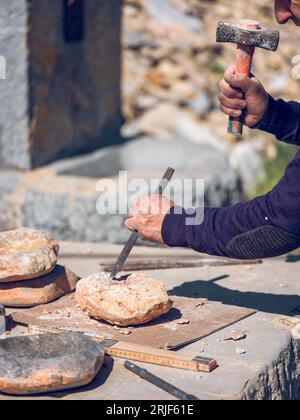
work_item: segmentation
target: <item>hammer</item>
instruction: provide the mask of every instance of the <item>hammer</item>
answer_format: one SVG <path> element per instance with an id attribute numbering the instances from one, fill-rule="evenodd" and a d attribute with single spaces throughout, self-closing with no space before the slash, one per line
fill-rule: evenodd
<path id="1" fill-rule="evenodd" d="M 272 51 L 276 51 L 279 45 L 280 35 L 279 31 L 271 31 L 261 27 L 259 22 L 251 20 L 241 20 L 239 25 L 232 24 L 223 22 L 219 22 L 217 28 L 217 42 L 228 42 L 237 44 L 236 76 L 246 76 L 250 77 L 253 57 L 256 47 Z M 243 134 L 243 128 L 245 117 L 245 110 L 240 117 L 230 117 L 228 129 L 228 133 L 240 136 Z"/>

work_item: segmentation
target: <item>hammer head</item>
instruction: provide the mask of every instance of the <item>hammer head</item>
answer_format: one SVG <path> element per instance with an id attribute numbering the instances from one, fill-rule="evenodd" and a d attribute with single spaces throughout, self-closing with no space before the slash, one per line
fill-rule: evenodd
<path id="1" fill-rule="evenodd" d="M 258 27 L 258 29 L 246 29 L 241 25 L 237 25 L 220 21 L 217 27 L 217 42 L 226 42 L 249 46 L 256 47 L 272 51 L 276 51 L 278 47 L 280 38 L 280 31 L 271 31 L 264 28 Z"/>

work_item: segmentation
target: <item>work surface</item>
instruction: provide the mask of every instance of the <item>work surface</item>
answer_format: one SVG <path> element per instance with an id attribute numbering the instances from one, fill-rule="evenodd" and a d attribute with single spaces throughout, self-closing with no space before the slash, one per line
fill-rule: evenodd
<path id="1" fill-rule="evenodd" d="M 212 301 L 255 309 L 257 313 L 237 324 L 212 335 L 181 350 L 217 359 L 220 366 L 217 370 L 209 374 L 188 372 L 157 366 L 138 364 L 188 393 L 202 399 L 277 399 L 300 398 L 299 356 L 300 352 L 300 330 L 297 326 L 300 313 L 300 259 L 291 257 L 266 261 L 257 265 L 172 269 L 147 272 L 152 276 L 159 278 L 166 284 L 172 295 L 178 296 L 207 298 Z M 37 397 L 43 399 L 118 399 L 133 400 L 172 399 L 168 394 L 125 370 L 122 361 L 109 359 L 92 385 L 75 391 Z M 91 274 L 99 269 L 99 259 L 104 258 L 114 258 L 121 251 L 119 246 L 97 245 L 83 245 L 67 243 L 62 245 L 60 263 L 65 264 L 80 276 Z M 190 251 L 136 247 L 132 255 L 138 258 L 190 257 L 198 255 Z M 247 339 L 238 342 L 224 341 L 224 337 L 234 329 L 246 331 Z M 246 350 L 246 354 L 237 354 L 236 349 L 240 347 Z M 0 401 L 11 398 L 0 394 Z"/>

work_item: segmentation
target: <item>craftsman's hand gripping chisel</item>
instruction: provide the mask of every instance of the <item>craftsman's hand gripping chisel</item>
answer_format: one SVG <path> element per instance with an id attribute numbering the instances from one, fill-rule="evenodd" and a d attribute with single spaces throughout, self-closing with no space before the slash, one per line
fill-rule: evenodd
<path id="1" fill-rule="evenodd" d="M 139 236 L 138 232 L 133 232 L 121 253 L 118 259 L 116 264 L 113 269 L 111 273 L 111 279 L 115 279 L 117 274 L 121 271 L 130 253 L 137 241 L 139 237 Z M 172 178 L 174 174 L 175 170 L 171 168 L 168 168 L 163 177 L 156 192 L 156 194 L 158 194 L 162 195 L 169 182 Z"/>

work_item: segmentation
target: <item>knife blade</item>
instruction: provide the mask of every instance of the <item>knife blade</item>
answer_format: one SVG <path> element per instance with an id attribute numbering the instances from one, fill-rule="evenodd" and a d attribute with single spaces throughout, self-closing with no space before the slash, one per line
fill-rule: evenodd
<path id="1" fill-rule="evenodd" d="M 128 257 L 137 241 L 139 237 L 139 233 L 137 232 L 133 232 L 124 247 L 111 273 L 111 274 L 110 278 L 115 279 L 116 275 L 121 271 Z M 172 178 L 174 174 L 175 170 L 169 167 L 163 176 L 163 177 L 156 192 L 156 194 L 158 194 L 162 195 L 165 189 Z"/>
<path id="2" fill-rule="evenodd" d="M 0 306 L 0 337 L 6 333 L 6 313 L 5 309 L 1 304 Z"/>

